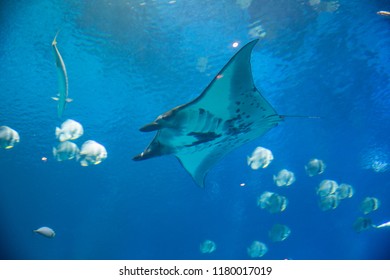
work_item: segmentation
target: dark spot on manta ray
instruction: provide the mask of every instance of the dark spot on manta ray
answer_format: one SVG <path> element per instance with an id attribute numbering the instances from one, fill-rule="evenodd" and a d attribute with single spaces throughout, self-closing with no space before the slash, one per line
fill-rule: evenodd
<path id="1" fill-rule="evenodd" d="M 141 131 L 145 132 L 158 130 L 154 138 L 141 154 L 134 156 L 134 160 L 145 160 L 153 157 L 172 154 L 177 157 L 182 165 L 198 185 L 203 187 L 206 174 L 223 156 L 242 145 L 263 135 L 283 120 L 258 90 L 253 83 L 250 60 L 252 51 L 258 40 L 254 40 L 241 48 L 229 61 L 199 96 L 192 101 L 177 107 L 158 117 L 152 122 L 144 126 Z M 194 112 L 198 112 L 200 117 L 194 117 Z M 259 109 L 254 111 L 254 105 Z M 165 119 L 161 116 L 171 116 Z"/>

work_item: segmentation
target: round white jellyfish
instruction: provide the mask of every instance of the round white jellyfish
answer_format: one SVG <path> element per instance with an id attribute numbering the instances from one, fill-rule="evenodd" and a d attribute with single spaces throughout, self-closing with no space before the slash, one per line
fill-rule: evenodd
<path id="1" fill-rule="evenodd" d="M 79 157 L 79 149 L 75 143 L 69 141 L 65 141 L 58 144 L 57 147 L 53 147 L 53 154 L 56 160 L 59 161 L 71 160 Z"/>
<path id="2" fill-rule="evenodd" d="M 372 223 L 371 219 L 364 217 L 360 217 L 354 222 L 353 227 L 353 229 L 357 232 L 361 232 L 372 228 L 374 227 Z"/>
<path id="3" fill-rule="evenodd" d="M 380 207 L 380 203 L 379 199 L 378 199 L 374 197 L 366 197 L 363 201 L 360 206 L 360 210 L 365 214 L 367 214 L 378 209 Z"/>
<path id="4" fill-rule="evenodd" d="M 317 175 L 322 174 L 324 171 L 326 167 L 326 166 L 322 160 L 316 159 L 311 159 L 305 166 L 306 173 L 311 177 Z"/>
<path id="5" fill-rule="evenodd" d="M 338 187 L 338 185 L 336 181 L 332 180 L 322 180 L 317 189 L 317 195 L 321 196 L 319 197 L 324 197 L 335 193 Z"/>
<path id="6" fill-rule="evenodd" d="M 48 227 L 41 227 L 35 230 L 32 231 L 39 234 L 40 234 L 48 238 L 54 238 L 55 236 L 55 231 L 52 229 Z"/>
<path id="7" fill-rule="evenodd" d="M 295 177 L 294 173 L 288 170 L 284 169 L 282 169 L 278 174 L 273 176 L 273 179 L 275 183 L 278 187 L 285 186 L 289 186 L 295 182 Z"/>
<path id="8" fill-rule="evenodd" d="M 253 258 L 259 258 L 263 256 L 267 253 L 268 250 L 267 245 L 259 241 L 253 241 L 251 245 L 247 248 L 247 252 L 250 257 Z"/>
<path id="9" fill-rule="evenodd" d="M 336 194 L 338 199 L 342 199 L 351 198 L 353 195 L 354 194 L 354 190 L 352 186 L 348 184 L 343 184 L 345 183 L 341 184 L 340 184 L 336 190 Z"/>
<path id="10" fill-rule="evenodd" d="M 79 155 L 80 164 L 83 166 L 94 165 L 100 164 L 101 162 L 107 158 L 107 152 L 104 146 L 92 140 L 87 140 L 81 147 L 81 149 Z"/>
<path id="11" fill-rule="evenodd" d="M 260 168 L 265 168 L 270 164 L 273 159 L 273 156 L 271 151 L 265 148 L 261 147 L 257 147 L 253 152 L 251 156 L 247 156 L 247 164 L 254 170 L 256 170 Z"/>
<path id="12" fill-rule="evenodd" d="M 84 132 L 83 129 L 82 125 L 76 121 L 69 119 L 68 119 L 61 124 L 61 128 L 56 127 L 55 134 L 56 134 L 56 138 L 61 142 L 63 142 L 69 140 L 74 140 L 82 136 Z"/>
<path id="13" fill-rule="evenodd" d="M 215 251 L 216 250 L 216 246 L 215 242 L 214 242 L 210 240 L 207 240 L 203 241 L 200 245 L 200 249 L 201 253 L 211 253 Z"/>
<path id="14" fill-rule="evenodd" d="M 329 195 L 320 197 L 319 204 L 320 209 L 323 211 L 333 210 L 337 208 L 339 204 L 339 200 L 335 194 L 331 194 Z"/>
<path id="15" fill-rule="evenodd" d="M 0 148 L 10 149 L 14 147 L 14 145 L 20 141 L 20 138 L 18 132 L 7 126 L 0 126 Z"/>
<path id="16" fill-rule="evenodd" d="M 265 191 L 259 198 L 258 196 L 257 202 L 257 206 L 258 206 L 263 209 L 267 207 L 268 203 L 268 200 L 271 199 L 269 198 L 275 194 L 276 193 Z"/>
<path id="17" fill-rule="evenodd" d="M 286 197 L 277 194 L 272 192 L 267 192 L 266 190 L 257 200 L 257 205 L 262 209 L 264 209 L 271 213 L 277 213 L 281 212 L 285 210 L 288 202 Z"/>
<path id="18" fill-rule="evenodd" d="M 269 231 L 268 233 L 270 238 L 273 242 L 280 242 L 285 240 L 286 239 L 287 239 L 291 232 L 290 228 L 285 225 L 277 224 L 275 224 Z"/>

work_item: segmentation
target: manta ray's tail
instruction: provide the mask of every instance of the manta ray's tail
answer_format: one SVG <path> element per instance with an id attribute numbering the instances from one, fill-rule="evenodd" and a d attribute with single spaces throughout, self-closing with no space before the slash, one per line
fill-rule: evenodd
<path id="1" fill-rule="evenodd" d="M 317 116 L 311 116 L 295 115 L 281 115 L 279 116 L 283 119 L 288 118 L 300 118 L 315 119 L 320 119 L 323 117 Z"/>

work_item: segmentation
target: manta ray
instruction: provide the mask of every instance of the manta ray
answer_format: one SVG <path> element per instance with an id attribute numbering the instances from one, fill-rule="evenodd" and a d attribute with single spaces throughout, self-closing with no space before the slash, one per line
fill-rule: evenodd
<path id="1" fill-rule="evenodd" d="M 254 84 L 250 61 L 252 51 L 258 39 L 248 43 L 237 52 L 215 77 L 202 93 L 192 101 L 174 108 L 159 116 L 152 122 L 142 127 L 139 131 L 146 132 L 157 131 L 155 137 L 143 152 L 132 159 L 138 161 L 160 156 L 172 154 L 176 157 L 191 176 L 198 186 L 204 187 L 206 174 L 220 159 L 233 150 L 252 140 L 261 136 L 277 125 L 283 119 L 261 94 Z"/>

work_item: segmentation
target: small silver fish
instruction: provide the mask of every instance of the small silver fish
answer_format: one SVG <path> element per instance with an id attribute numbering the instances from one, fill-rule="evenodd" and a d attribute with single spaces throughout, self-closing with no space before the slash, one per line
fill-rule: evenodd
<path id="1" fill-rule="evenodd" d="M 55 233 L 54 230 L 48 227 L 41 227 L 35 230 L 32 231 L 39 234 L 40 234 L 48 238 L 53 238 L 55 237 Z"/>

